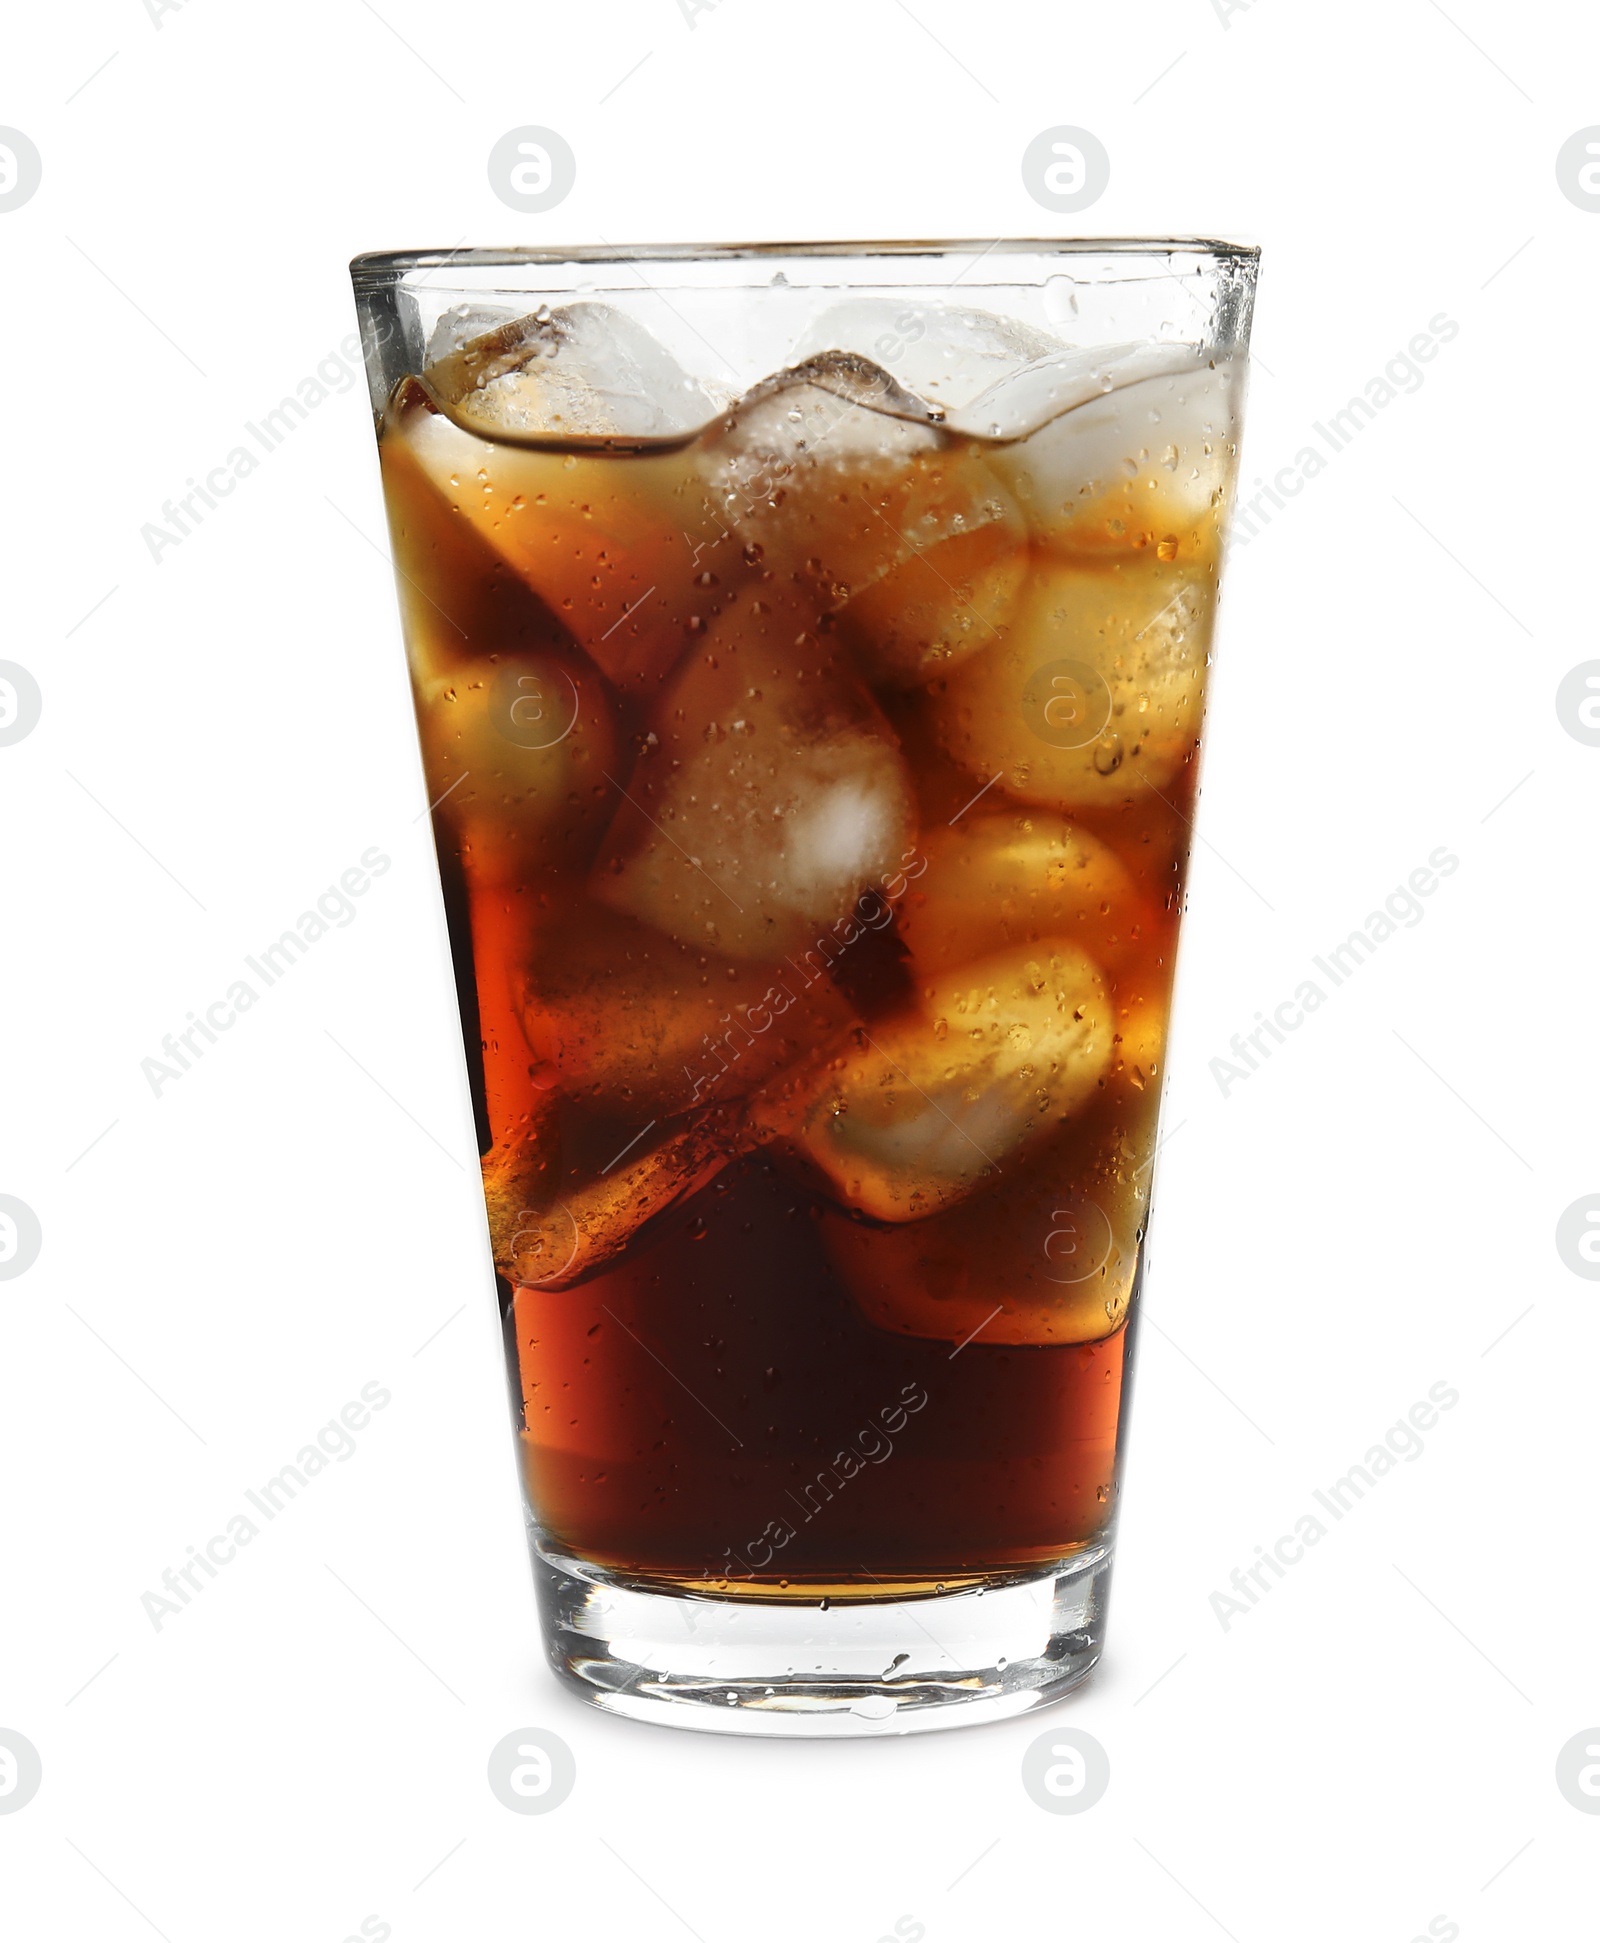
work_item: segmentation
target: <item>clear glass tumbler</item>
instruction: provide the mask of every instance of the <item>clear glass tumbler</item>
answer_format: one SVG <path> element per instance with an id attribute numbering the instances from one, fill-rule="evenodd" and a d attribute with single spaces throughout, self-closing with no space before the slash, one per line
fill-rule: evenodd
<path id="1" fill-rule="evenodd" d="M 896 1732 L 1009 1716 L 1061 1696 L 1100 1654 L 1173 972 L 1223 540 L 1232 493 L 1257 255 L 1220 242 L 994 242 L 428 252 L 361 257 L 353 266 L 482 1160 L 546 1645 L 555 1670 L 603 1708 L 689 1727 L 798 1737 Z"/>

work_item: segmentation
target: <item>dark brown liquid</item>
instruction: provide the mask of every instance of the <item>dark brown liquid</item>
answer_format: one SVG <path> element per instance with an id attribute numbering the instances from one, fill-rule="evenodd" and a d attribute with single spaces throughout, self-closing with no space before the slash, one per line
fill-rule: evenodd
<path id="1" fill-rule="evenodd" d="M 385 478 L 485 1162 L 486 1195 L 516 1366 L 527 1490 L 548 1545 L 625 1573 L 771 1597 L 861 1597 L 1018 1571 L 1078 1550 L 1108 1530 L 1143 1238 L 1218 544 L 1218 496 L 1188 501 L 1149 452 L 1077 495 L 1034 484 L 1027 441 L 1010 459 L 981 445 L 886 424 L 882 445 L 729 491 L 738 416 L 678 452 L 561 454 L 474 434 L 407 381 L 384 420 Z M 1090 747 L 1039 734 L 1103 695 L 1109 718 Z"/>
<path id="2" fill-rule="evenodd" d="M 741 1586 L 786 1579 L 810 1586 L 869 1587 L 875 1577 L 946 1584 L 1057 1557 L 1103 1530 L 1110 1513 L 1127 1328 L 1099 1342 L 1059 1347 L 956 1345 L 894 1334 L 868 1325 L 822 1241 L 827 1209 L 760 1156 L 744 1159 L 662 1222 L 658 1237 L 636 1260 L 575 1289 L 516 1293 L 515 1324 L 525 1402 L 527 1487 L 550 1533 L 599 1563 L 660 1576 Z"/>

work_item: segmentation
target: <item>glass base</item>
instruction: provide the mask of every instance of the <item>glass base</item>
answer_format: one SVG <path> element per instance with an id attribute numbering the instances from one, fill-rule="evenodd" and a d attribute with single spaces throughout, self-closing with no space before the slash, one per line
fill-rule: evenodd
<path id="1" fill-rule="evenodd" d="M 1109 1539 L 1025 1576 L 916 1596 L 810 1600 L 794 1585 L 780 1598 L 721 1596 L 646 1586 L 534 1543 L 534 1558 L 547 1650 L 556 1672 L 591 1703 L 627 1718 L 703 1731 L 791 1738 L 829 1738 L 892 1735 L 1007 1719 L 1061 1699 L 1084 1679 L 1100 1656 L 1112 1558 Z"/>

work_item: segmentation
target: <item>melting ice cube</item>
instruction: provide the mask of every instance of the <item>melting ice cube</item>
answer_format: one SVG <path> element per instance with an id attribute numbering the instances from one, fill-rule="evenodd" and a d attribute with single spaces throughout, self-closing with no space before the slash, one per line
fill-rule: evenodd
<path id="1" fill-rule="evenodd" d="M 827 1064 L 791 1135 L 847 1205 L 885 1222 L 913 1221 L 953 1204 L 1088 1103 L 1113 1058 L 1113 1011 L 1102 973 L 1076 943 L 1045 939 L 1034 946 L 1000 953 L 930 977 L 918 1006 L 873 1028 L 857 1027 L 849 1048 Z"/>
<path id="2" fill-rule="evenodd" d="M 546 1061 L 566 1095 L 618 1118 L 630 1111 L 664 1117 L 747 1094 L 772 1072 L 794 1062 L 845 1027 L 850 1010 L 830 979 L 820 973 L 803 976 L 790 966 L 737 960 L 687 946 L 637 921 L 591 903 L 564 910 L 546 925 L 525 982 L 521 1010 L 529 1045 Z"/>
<path id="3" fill-rule="evenodd" d="M 439 819 L 455 835 L 469 880 L 478 886 L 552 886 L 591 855 L 607 814 L 607 772 L 614 767 L 616 743 L 609 700 L 593 667 L 578 650 L 512 646 L 453 672 L 417 676 L 418 718 L 429 790 Z"/>
<path id="4" fill-rule="evenodd" d="M 929 709 L 940 741 L 976 778 L 1024 801 L 1070 808 L 1115 805 L 1145 790 L 1163 790 L 1193 757 L 1198 743 L 1213 610 L 1213 580 L 1191 565 L 1150 558 L 1117 573 L 1042 559 L 1003 638 L 969 659 L 934 690 Z"/>
<path id="5" fill-rule="evenodd" d="M 969 408 L 960 422 L 1008 441 L 990 455 L 993 472 L 1028 514 L 1036 536 L 1048 544 L 1127 549 L 1142 530 L 1178 534 L 1219 520 L 1233 481 L 1243 366 L 1238 360 L 1202 361 L 1187 347 L 1146 346 L 1085 363 L 1080 355 L 1048 362 L 1024 372 Z"/>
<path id="6" fill-rule="evenodd" d="M 636 764 L 590 885 L 595 898 L 697 948 L 769 962 L 804 953 L 846 921 L 859 896 L 887 882 L 911 846 L 915 832 L 913 795 L 896 737 L 867 692 L 838 664 L 835 647 L 811 630 L 812 611 L 791 587 L 765 583 L 742 593 L 694 650 L 654 713 L 651 745 Z"/>
<path id="7" fill-rule="evenodd" d="M 881 1228 L 834 1216 L 821 1225 L 824 1242 L 854 1300 L 873 1326 L 896 1333 L 982 1348 L 1026 1344 L 1044 1346 L 1101 1341 L 1124 1323 L 1132 1297 L 1149 1197 L 1149 1169 L 1127 1159 L 1121 1134 L 1114 1128 L 1086 1141 L 1069 1136 L 1052 1142 L 970 1198 L 924 1222 Z"/>
<path id="8" fill-rule="evenodd" d="M 390 402 L 387 438 L 405 450 L 442 501 L 556 615 L 611 680 L 623 687 L 649 688 L 666 678 L 702 620 L 716 608 L 721 581 L 744 572 L 738 547 L 710 505 L 692 452 L 670 450 L 625 456 L 532 449 L 492 441 L 448 418 L 416 380 L 406 380 Z"/>
<path id="9" fill-rule="evenodd" d="M 516 1287 L 567 1288 L 586 1279 L 620 1254 L 641 1226 L 715 1177 L 732 1153 L 731 1135 L 715 1131 L 708 1115 L 661 1131 L 598 1175 L 587 1174 L 579 1183 L 552 1185 L 537 1146 L 526 1140 L 507 1140 L 485 1155 L 481 1164 L 496 1268 Z"/>
<path id="10" fill-rule="evenodd" d="M 1015 506 L 984 466 L 963 459 L 963 447 L 940 434 L 932 410 L 871 361 L 847 353 L 830 352 L 768 379 L 740 400 L 702 448 L 708 483 L 717 512 L 769 569 L 798 574 L 821 593 L 824 607 L 839 606 L 916 553 L 998 520 L 1022 532 Z"/>
<path id="11" fill-rule="evenodd" d="M 893 298 L 852 298 L 827 309 L 810 324 L 792 352 L 797 363 L 830 351 L 854 353 L 887 370 L 910 393 L 945 412 L 965 406 L 1034 361 L 1063 352 L 1062 341 L 1018 320 L 956 304 L 925 302 L 909 294 Z"/>
<path id="12" fill-rule="evenodd" d="M 648 331 L 625 312 L 590 300 L 515 319 L 477 337 L 433 364 L 426 376 L 445 406 L 486 434 L 658 438 L 690 433 L 713 418 L 719 404 Z"/>
<path id="13" fill-rule="evenodd" d="M 1147 900 L 1116 853 L 1087 830 L 1052 812 L 979 811 L 922 840 L 927 867 L 898 911 L 898 932 L 911 954 L 916 973 L 947 969 L 975 955 L 1050 938 L 1072 939 L 1100 964 L 1112 972 L 1135 952 L 1152 918 Z"/>
<path id="14" fill-rule="evenodd" d="M 429 334 L 425 354 L 425 364 L 435 365 L 472 342 L 517 321 L 518 312 L 505 307 L 471 302 L 463 302 L 447 308 L 438 318 Z"/>

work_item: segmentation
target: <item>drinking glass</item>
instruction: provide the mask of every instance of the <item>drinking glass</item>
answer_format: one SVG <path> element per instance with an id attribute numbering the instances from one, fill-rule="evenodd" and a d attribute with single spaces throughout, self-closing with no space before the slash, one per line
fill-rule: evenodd
<path id="1" fill-rule="evenodd" d="M 900 1732 L 1010 1716 L 1060 1697 L 1101 1653 L 1177 940 L 1223 543 L 1234 481 L 1257 253 L 1217 241 L 1020 241 L 408 252 L 352 265 L 477 1128 L 546 1651 L 558 1674 L 610 1711 L 695 1728 L 799 1737 Z"/>

